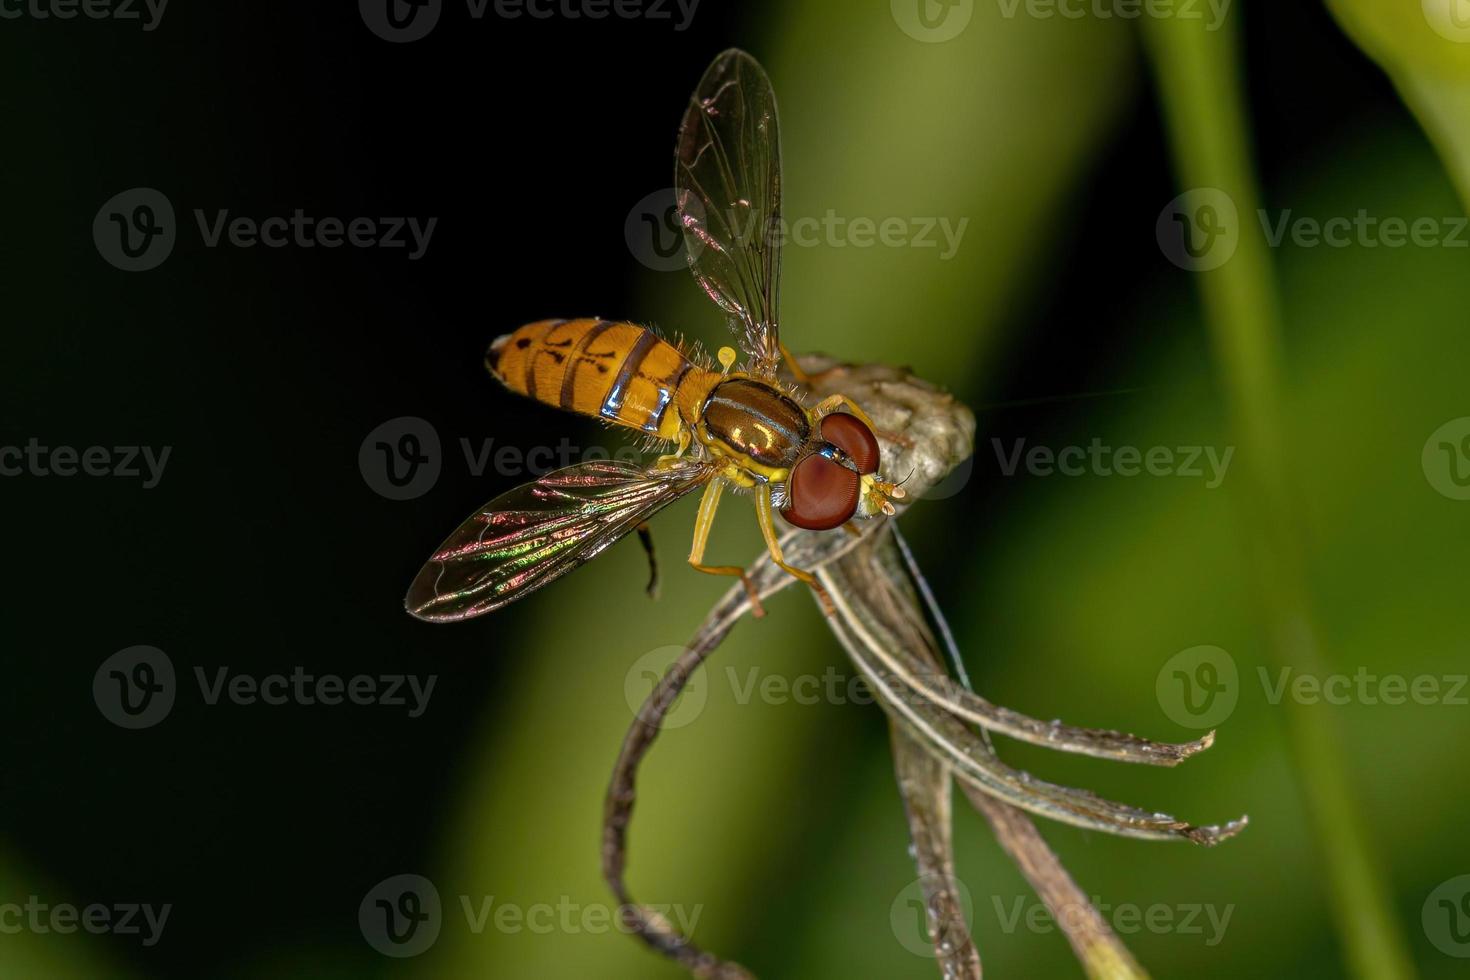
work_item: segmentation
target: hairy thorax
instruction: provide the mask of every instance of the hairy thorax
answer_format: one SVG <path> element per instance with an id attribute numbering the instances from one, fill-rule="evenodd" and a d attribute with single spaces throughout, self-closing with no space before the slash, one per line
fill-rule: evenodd
<path id="1" fill-rule="evenodd" d="M 748 378 L 734 378 L 722 382 L 714 388 L 704 406 L 697 433 L 700 442 L 716 455 L 731 457 L 738 465 L 764 480 L 781 480 L 796 460 L 810 433 L 810 417 L 801 405 L 772 385 Z"/>

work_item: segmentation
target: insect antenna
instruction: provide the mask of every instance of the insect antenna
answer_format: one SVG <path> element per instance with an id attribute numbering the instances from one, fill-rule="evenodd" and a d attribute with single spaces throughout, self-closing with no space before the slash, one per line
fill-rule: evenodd
<path id="1" fill-rule="evenodd" d="M 974 690 L 952 631 L 941 609 L 906 540 L 900 531 L 898 521 L 892 521 L 892 533 L 910 578 L 924 602 L 928 614 L 939 632 L 946 654 L 960 683 L 968 690 Z"/>

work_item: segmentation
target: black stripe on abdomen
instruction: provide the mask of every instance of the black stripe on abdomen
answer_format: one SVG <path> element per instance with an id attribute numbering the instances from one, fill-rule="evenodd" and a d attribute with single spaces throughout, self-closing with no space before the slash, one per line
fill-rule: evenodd
<path id="1" fill-rule="evenodd" d="M 680 385 L 685 377 L 695 366 L 687 361 L 668 382 L 661 387 L 659 406 L 646 425 L 641 428 L 654 433 L 661 428 L 668 406 L 677 394 Z"/>
<path id="2" fill-rule="evenodd" d="M 610 388 L 601 410 L 601 415 L 611 420 L 618 420 L 627 387 L 650 350 L 659 341 L 652 331 L 645 330 L 627 354 Z"/>
<path id="3" fill-rule="evenodd" d="M 559 403 L 562 409 L 572 410 L 575 391 L 575 375 L 578 365 L 593 341 L 614 324 L 609 321 L 599 320 L 586 331 L 569 353 L 562 384 Z"/>
<path id="4" fill-rule="evenodd" d="M 542 352 L 542 347 L 537 346 L 554 330 L 569 321 L 563 319 L 547 321 L 543 328 L 532 340 L 532 345 L 525 360 L 524 371 L 524 385 L 526 393 L 532 400 L 537 398 L 534 369 L 537 356 Z"/>

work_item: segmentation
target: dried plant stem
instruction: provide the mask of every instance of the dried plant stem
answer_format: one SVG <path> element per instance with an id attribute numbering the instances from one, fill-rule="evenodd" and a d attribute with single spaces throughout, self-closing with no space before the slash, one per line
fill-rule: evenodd
<path id="1" fill-rule="evenodd" d="M 1028 816 L 1018 809 L 1001 803 L 970 787 L 964 789 L 972 804 L 986 819 L 1001 846 L 1015 862 L 1062 930 L 1088 976 L 1100 980 L 1146 980 L 1148 975 L 1070 876 Z"/>
<path id="2" fill-rule="evenodd" d="M 979 980 L 982 974 L 980 957 L 969 930 L 955 875 L 951 835 L 952 776 L 949 769 L 930 755 L 896 723 L 890 729 L 896 776 L 908 820 L 914 859 L 924 896 L 926 919 L 941 976 L 949 980 Z"/>
<path id="3" fill-rule="evenodd" d="M 1156 841 L 1183 839 L 1210 846 L 1238 833 L 1245 825 L 1244 819 L 1221 825 L 1197 826 L 1170 815 L 1109 801 L 1090 792 L 1049 783 L 1003 764 L 961 720 L 895 682 L 894 675 L 882 669 L 881 658 L 903 652 L 911 668 L 925 669 L 913 660 L 901 638 L 893 633 L 889 619 L 873 615 L 873 595 L 863 590 L 864 580 L 851 574 L 846 561 L 820 568 L 819 575 L 839 613 L 831 624 L 880 703 L 919 737 L 940 760 L 952 768 L 957 779 L 1009 803 L 1050 819 L 1112 834 Z"/>
<path id="4" fill-rule="evenodd" d="M 636 798 L 636 771 L 660 732 L 661 723 L 692 675 L 752 606 L 744 585 L 733 586 L 710 612 L 685 650 L 678 656 L 643 703 L 623 742 L 605 800 L 602 852 L 603 875 L 620 904 L 620 917 L 630 930 L 651 947 L 683 964 L 695 977 L 740 980 L 751 976 L 744 968 L 701 949 L 657 911 L 634 901 L 626 883 L 628 828 Z M 783 539 L 783 549 L 791 562 L 811 568 L 857 546 L 861 540 L 844 535 L 792 534 Z M 795 582 L 765 556 L 751 567 L 749 575 L 762 600 Z"/>
<path id="5" fill-rule="evenodd" d="M 906 687 L 921 699 L 965 720 L 993 732 L 1052 749 L 1118 761 L 1167 766 L 1174 766 L 1211 746 L 1216 738 L 1213 731 L 1194 741 L 1183 743 L 1160 743 L 1123 732 L 1069 726 L 1057 721 L 1044 722 L 992 703 L 971 691 L 937 665 L 918 666 L 880 646 L 872 650 L 880 664 L 895 682 Z"/>
<path id="6" fill-rule="evenodd" d="M 992 798 L 970 786 L 963 787 L 972 805 L 987 821 L 1001 846 L 1016 864 L 1050 912 L 1054 921 L 1063 923 L 1062 930 L 1087 975 L 1098 980 L 1146 980 L 1147 974 L 1070 876 L 1026 813 Z M 907 573 L 908 584 L 921 596 L 943 638 L 945 651 L 954 663 L 962 666 L 962 659 L 947 622 L 896 523 L 892 529 L 892 540 L 903 563 L 901 571 Z M 938 660 L 933 637 L 919 620 L 913 627 L 923 642 L 914 645 L 913 652 L 936 664 Z M 890 582 L 902 581 L 897 563 L 884 542 L 875 542 L 878 562 L 888 570 Z M 955 671 L 966 688 L 970 685 L 961 666 Z"/>
<path id="7" fill-rule="evenodd" d="M 732 980 L 743 980 L 752 976 L 737 964 L 726 962 L 699 947 L 656 910 L 635 902 L 626 884 L 627 833 L 636 797 L 636 770 L 658 735 L 661 723 L 692 675 L 725 636 L 749 605 L 743 589 L 739 592 L 743 601 L 727 608 L 718 607 L 697 636 L 669 668 L 643 704 L 623 743 L 605 801 L 602 853 L 603 875 L 620 904 L 619 913 L 625 925 L 648 945 L 679 962 L 695 976 Z"/>
<path id="8" fill-rule="evenodd" d="M 980 787 L 961 781 L 961 785 L 973 806 L 986 818 L 1002 847 L 1014 860 L 1059 925 L 1089 977 L 1122 980 L 1148 976 L 1073 880 L 1023 811 L 984 792 Z M 831 578 L 842 581 L 864 601 L 870 616 L 885 620 L 891 631 L 902 638 L 904 652 L 937 668 L 940 662 L 937 647 L 920 611 L 915 593 L 904 578 L 905 566 L 900 564 L 894 533 L 879 535 L 838 562 Z M 854 659 L 867 657 L 844 642 Z M 993 755 L 993 750 L 985 740 L 977 750 Z M 941 616 L 938 624 L 947 634 L 947 627 Z M 936 931 L 936 948 L 941 942 Z"/>
<path id="9" fill-rule="evenodd" d="M 1268 649 L 1276 663 L 1306 673 L 1327 674 L 1318 641 L 1319 632 L 1307 582 L 1292 487 L 1284 452 L 1281 404 L 1280 310 L 1264 239 L 1248 232 L 1259 205 L 1247 148 L 1243 89 L 1236 68 L 1239 59 L 1238 18 L 1229 18 L 1218 32 L 1178 18 L 1146 18 L 1145 33 L 1181 185 L 1222 189 L 1234 201 L 1241 223 L 1235 254 L 1217 269 L 1196 273 L 1230 405 L 1246 489 L 1244 522 L 1262 605 Z M 1340 735 L 1328 714 L 1306 710 L 1287 699 L 1284 703 L 1291 748 L 1322 853 L 1322 868 L 1352 972 L 1361 977 L 1383 980 L 1414 975 L 1404 941 L 1392 913 L 1387 889 L 1350 785 Z"/>

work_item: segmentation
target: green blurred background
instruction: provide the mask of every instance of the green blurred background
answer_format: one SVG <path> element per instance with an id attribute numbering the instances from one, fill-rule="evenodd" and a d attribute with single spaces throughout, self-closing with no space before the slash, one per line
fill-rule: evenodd
<path id="1" fill-rule="evenodd" d="M 595 425 L 513 399 L 479 369 L 488 338 L 541 316 L 623 316 L 721 343 L 721 321 L 684 272 L 647 269 L 624 238 L 630 207 L 669 182 L 674 129 L 688 93 L 715 52 L 739 44 L 765 62 L 781 103 L 787 215 L 969 219 L 959 248 L 788 246 L 783 284 L 783 332 L 791 347 L 908 365 L 977 408 L 977 455 L 957 493 L 916 504 L 902 523 L 956 631 L 978 691 L 1029 714 L 1178 741 L 1198 735 L 1165 713 L 1155 682 L 1171 656 L 1205 643 L 1226 649 L 1240 671 L 1238 701 L 1211 751 L 1178 770 L 1141 770 L 1003 744 L 1006 761 L 1054 780 L 1208 823 L 1249 813 L 1250 830 L 1213 852 L 1042 827 L 1086 892 L 1107 905 L 1230 915 L 1224 931 L 1143 927 L 1122 937 L 1154 976 L 1344 976 L 1355 918 L 1334 911 L 1329 865 L 1364 858 L 1382 873 L 1376 897 L 1397 926 L 1401 974 L 1463 976 L 1469 944 L 1435 944 L 1420 915 L 1438 885 L 1470 871 L 1466 704 L 1273 705 L 1257 674 L 1278 672 L 1260 606 L 1245 458 L 1215 490 L 1190 477 L 1004 475 L 996 445 L 1236 446 L 1229 387 L 1195 273 L 1172 265 L 1155 231 L 1161 210 L 1188 187 L 1186 137 L 1160 111 L 1170 26 L 998 2 L 924 7 L 950 38 L 923 40 L 912 3 L 703 3 L 691 20 L 473 17 L 450 3 L 432 35 L 405 45 L 375 38 L 354 9 L 170 8 L 154 32 L 119 22 L 22 18 L 2 24 L 9 137 L 3 302 L 9 345 L 1 444 L 173 445 L 171 468 L 156 490 L 105 480 L 5 477 L 8 522 L 0 902 L 172 903 L 163 939 L 0 932 L 3 976 L 678 977 L 680 970 L 609 928 L 598 857 L 603 790 L 634 705 L 726 586 L 680 567 L 694 506 L 685 500 L 656 521 L 666 576 L 658 603 L 642 597 L 643 555 L 629 543 L 527 602 L 473 623 L 435 629 L 403 615 L 399 597 L 419 563 L 460 517 L 525 474 L 469 472 L 457 443 L 616 445 Z M 851 673 L 815 605 L 792 589 L 726 641 L 644 770 L 631 838 L 634 895 L 696 916 L 699 942 L 767 977 L 930 977 L 934 964 L 906 948 L 890 914 L 914 876 L 881 713 L 873 704 L 744 695 L 747 684 Z M 1281 451 L 1327 672 L 1464 676 L 1467 503 L 1438 491 L 1420 456 L 1432 432 L 1468 414 L 1465 245 L 1266 247 L 1247 186 L 1237 231 L 1279 292 Z M 1207 118 L 1195 128 L 1249 153 L 1268 215 L 1460 220 L 1454 179 L 1466 48 L 1416 9 L 1389 24 L 1365 5 L 1321 6 L 1236 1 L 1212 38 L 1237 38 L 1245 140 Z M 101 202 L 134 185 L 160 188 L 186 223 L 193 207 L 244 214 L 437 215 L 440 225 L 422 261 L 376 250 L 207 249 L 187 230 L 163 267 L 127 275 L 100 260 L 89 231 Z M 1033 895 L 974 812 L 957 808 L 955 846 L 985 967 L 995 977 L 1079 975 L 1060 933 L 1007 924 Z M 234 671 L 437 675 L 430 709 L 204 704 L 191 673 Z M 161 725 L 124 732 L 97 712 L 90 680 L 107 655 L 140 642 L 166 650 L 187 688 Z M 358 903 L 379 880 L 406 872 L 429 877 L 445 903 L 438 942 L 412 960 L 379 956 L 358 930 Z M 1340 746 L 1368 850 L 1347 856 L 1319 843 L 1288 732 L 1305 717 Z M 369 431 L 400 415 L 428 419 L 443 440 L 443 473 L 431 491 L 408 502 L 378 496 L 354 463 Z M 460 902 L 571 908 L 575 926 L 471 929 Z M 737 500 L 725 508 L 710 554 L 734 561 L 759 549 L 753 516 Z"/>

